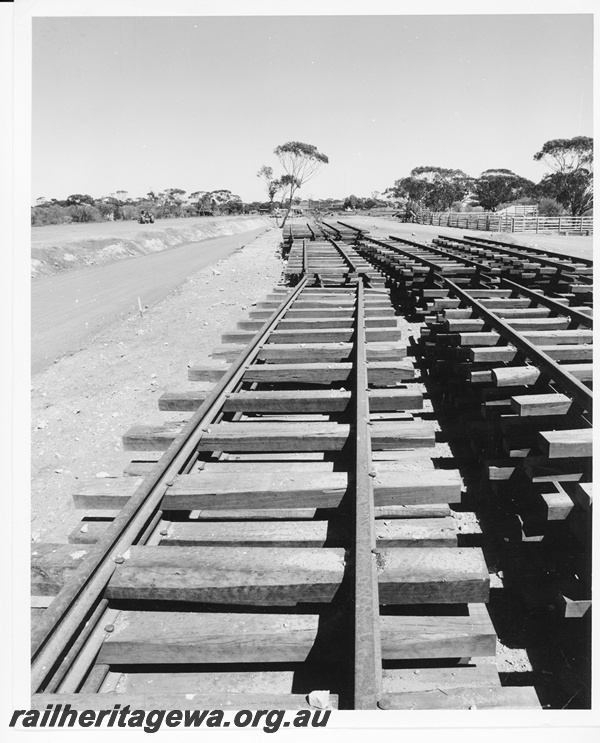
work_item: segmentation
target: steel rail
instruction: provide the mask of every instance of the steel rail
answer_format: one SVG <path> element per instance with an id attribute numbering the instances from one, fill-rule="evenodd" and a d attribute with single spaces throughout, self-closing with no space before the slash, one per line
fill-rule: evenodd
<path id="1" fill-rule="evenodd" d="M 119 513 L 100 540 L 96 543 L 46 610 L 40 622 L 32 631 L 32 688 L 35 693 L 56 665 L 77 628 L 85 620 L 119 563 L 123 561 L 122 554 L 134 543 L 159 507 L 167 488 L 194 452 L 207 426 L 222 405 L 227 394 L 242 378 L 249 364 L 257 355 L 264 341 L 308 282 L 305 276 L 292 292 L 271 315 L 220 381 L 193 415 Z"/>
<path id="2" fill-rule="evenodd" d="M 340 221 L 342 220 L 337 220 L 337 223 L 346 228 L 353 230 L 358 233 L 357 234 L 356 238 L 360 239 L 366 235 L 368 231 L 350 224 Z"/>
<path id="3" fill-rule="evenodd" d="M 341 231 L 333 225 L 329 223 L 324 220 L 322 220 L 321 224 L 323 229 L 323 226 L 327 229 L 335 233 L 336 233 L 338 240 L 341 236 Z M 326 234 L 325 232 L 325 236 L 327 236 Z"/>
<path id="4" fill-rule="evenodd" d="M 308 257 L 307 250 L 306 241 L 307 240 L 303 239 L 303 266 L 302 275 L 306 275 L 308 271 Z"/>
<path id="5" fill-rule="evenodd" d="M 582 382 L 567 372 L 554 360 L 538 347 L 531 343 L 502 319 L 483 305 L 476 299 L 449 279 L 440 277 L 446 286 L 458 297 L 473 308 L 480 317 L 503 337 L 508 340 L 529 359 L 542 367 L 543 372 L 555 382 L 565 392 L 586 412 L 592 415 L 593 393 Z"/>
<path id="6" fill-rule="evenodd" d="M 394 251 L 397 253 L 413 259 L 420 262 L 429 268 L 434 272 L 442 268 L 436 263 L 420 256 L 416 256 L 408 251 L 394 245 L 390 245 L 382 241 L 375 238 L 363 238 L 366 240 Z M 428 247 L 426 246 L 418 245 L 418 247 Z"/>
<path id="7" fill-rule="evenodd" d="M 542 255 L 530 256 L 517 250 L 512 250 L 506 247 L 490 246 L 489 249 L 495 249 L 508 256 L 513 256 L 520 259 L 532 259 L 543 265 L 556 268 L 560 273 L 577 275 L 577 267 L 572 264 L 564 264 L 563 262 L 547 258 Z M 444 235 L 439 235 L 439 239 L 447 240 L 465 244 L 480 248 L 485 246 L 478 245 L 466 240 L 460 238 L 456 238 Z M 524 246 L 522 246 L 523 251 L 528 249 Z"/>
<path id="8" fill-rule="evenodd" d="M 474 309 L 485 320 L 529 359 L 539 364 L 547 375 L 578 403 L 583 410 L 592 416 L 593 395 L 590 389 L 572 375 L 565 371 L 558 363 L 539 348 L 530 342 L 497 315 L 489 310 L 466 291 L 460 288 L 456 283 L 436 272 L 436 264 L 419 256 L 412 256 L 431 268 L 439 279 L 460 298 Z M 382 244 L 372 238 L 366 238 L 377 243 Z M 406 255 L 410 255 L 407 251 L 399 250 Z M 514 284 L 520 289 L 520 284 Z"/>
<path id="9" fill-rule="evenodd" d="M 552 310 L 558 313 L 569 317 L 580 325 L 591 328 L 593 324 L 593 318 L 584 314 L 576 309 L 563 304 L 553 299 L 528 288 L 516 282 L 502 278 L 500 284 L 506 288 L 510 288 L 537 303 L 547 307 Z"/>
<path id="10" fill-rule="evenodd" d="M 487 243 L 492 247 L 499 246 L 511 248 L 521 248 L 539 254 L 547 255 L 560 260 L 567 259 L 579 263 L 589 267 L 593 267 L 593 260 L 587 258 L 571 256 L 563 256 L 560 254 L 553 251 L 515 243 L 509 243 L 502 241 L 498 241 L 477 236 L 467 237 L 465 235 L 464 239 L 478 243 L 482 243 L 482 247 L 485 247 Z"/>
<path id="11" fill-rule="evenodd" d="M 355 599 L 354 622 L 355 639 L 354 709 L 376 709 L 382 692 L 382 668 L 379 611 L 379 595 L 377 578 L 375 522 L 369 420 L 368 383 L 366 357 L 366 334 L 363 280 L 358 280 L 357 286 L 355 359 L 356 371 L 355 446 L 355 562 L 354 595 Z"/>
<path id="12" fill-rule="evenodd" d="M 348 266 L 351 272 L 358 275 L 359 271 L 357 266 L 343 247 L 331 237 L 328 237 L 329 242 L 337 249 Z"/>
<path id="13" fill-rule="evenodd" d="M 462 262 L 477 269 L 482 272 L 490 272 L 494 270 L 494 268 L 487 265 L 462 256 L 455 255 L 449 251 L 439 248 L 410 241 L 407 241 L 403 238 L 391 235 L 390 234 L 389 238 L 396 241 L 401 241 L 414 246 L 417 246 L 448 258 Z M 388 247 L 397 247 L 388 245 Z"/>

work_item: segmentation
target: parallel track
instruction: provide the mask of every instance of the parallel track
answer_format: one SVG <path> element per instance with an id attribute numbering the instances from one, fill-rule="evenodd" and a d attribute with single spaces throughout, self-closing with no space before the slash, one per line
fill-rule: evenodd
<path id="1" fill-rule="evenodd" d="M 32 678 L 33 704 L 40 708 L 59 702 L 102 710 L 115 703 L 166 708 L 305 708 L 314 705 L 313 690 L 328 689 L 330 705 L 346 709 L 482 708 L 533 708 L 540 705 L 531 687 L 502 687 L 492 666 L 465 660 L 494 654 L 495 633 L 484 607 L 489 595 L 489 575 L 480 547 L 458 547 L 457 530 L 448 505 L 461 502 L 462 479 L 457 469 L 434 469 L 435 424 L 425 412 L 420 371 L 437 384 L 452 370 L 455 393 L 465 382 L 489 390 L 499 370 L 509 369 L 507 395 L 492 394 L 494 413 L 510 407 L 512 417 L 553 414 L 548 408 L 570 409 L 566 430 L 588 431 L 592 404 L 580 351 L 592 322 L 585 309 L 565 307 L 566 298 L 545 299 L 505 278 L 516 265 L 475 260 L 427 246 L 375 241 L 340 223 L 322 227 L 294 225 L 284 237 L 289 253 L 286 275 L 291 288 L 277 287 L 212 353 L 232 366 L 191 367 L 190 379 L 217 383 L 209 393 L 168 393 L 161 398 L 160 409 L 193 412 L 186 423 L 131 429 L 124 438 L 126 448 L 141 451 L 123 478 L 84 484 L 73 498 L 87 514 L 66 545 L 35 545 L 33 567 L 35 602 Z M 408 309 L 421 311 L 427 322 L 413 363 L 400 340 L 393 297 Z M 557 343 L 534 342 L 514 323 L 535 322 L 560 317 Z M 526 262 L 542 285 L 552 273 L 536 258 Z M 463 349 L 488 349 L 494 358 L 465 356 Z M 545 397 L 515 403 L 522 389 Z M 559 362 L 575 358 L 581 368 L 574 373 Z M 514 403 L 535 411 L 514 414 Z M 478 333 L 485 343 L 462 341 Z M 580 434 L 578 458 L 588 440 Z"/>

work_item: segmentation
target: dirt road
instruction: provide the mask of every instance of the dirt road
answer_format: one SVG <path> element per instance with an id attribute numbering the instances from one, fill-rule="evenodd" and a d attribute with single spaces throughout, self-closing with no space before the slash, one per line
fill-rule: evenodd
<path id="1" fill-rule="evenodd" d="M 139 311 L 138 298 L 143 306 L 153 306 L 194 273 L 226 257 L 263 232 L 265 227 L 236 235 L 216 238 L 126 260 L 39 279 L 32 284 L 32 374 L 36 374 L 64 356 L 79 351 L 92 336 L 108 327 L 118 319 Z"/>

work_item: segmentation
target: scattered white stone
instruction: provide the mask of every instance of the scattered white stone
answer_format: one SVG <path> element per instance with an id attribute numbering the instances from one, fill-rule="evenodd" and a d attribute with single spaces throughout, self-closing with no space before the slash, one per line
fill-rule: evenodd
<path id="1" fill-rule="evenodd" d="M 60 468 L 58 468 L 54 470 L 55 473 L 60 474 L 64 472 L 64 469 Z"/>
<path id="2" fill-rule="evenodd" d="M 40 533 L 38 532 L 32 532 L 31 537 L 31 541 L 34 543 L 36 543 L 40 541 L 41 537 Z"/>
<path id="3" fill-rule="evenodd" d="M 307 698 L 309 704 L 313 707 L 320 709 L 326 709 L 330 708 L 330 694 L 329 690 L 317 690 L 309 693 Z"/>
<path id="4" fill-rule="evenodd" d="M 110 476 L 111 475 L 107 472 L 103 471 L 96 474 L 97 479 L 98 478 L 109 478 Z"/>
<path id="5" fill-rule="evenodd" d="M 48 423 L 47 421 L 41 421 L 37 424 L 37 428 L 40 429 L 44 429 L 46 426 L 47 428 Z"/>

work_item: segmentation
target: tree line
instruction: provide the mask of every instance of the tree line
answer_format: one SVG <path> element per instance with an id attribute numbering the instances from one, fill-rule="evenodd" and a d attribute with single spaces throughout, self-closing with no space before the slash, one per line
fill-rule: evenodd
<path id="1" fill-rule="evenodd" d="M 425 209 L 437 212 L 465 208 L 479 208 L 493 212 L 511 203 L 539 203 L 541 213 L 554 214 L 567 213 L 578 216 L 591 213 L 593 206 L 593 138 L 580 136 L 570 139 L 557 139 L 546 142 L 540 151 L 534 154 L 533 159 L 544 163 L 551 171 L 543 176 L 539 183 L 535 183 L 507 169 L 500 168 L 486 170 L 477 178 L 469 177 L 463 170 L 442 168 L 435 166 L 420 166 L 413 169 L 408 176 L 396 180 L 393 186 L 383 191 L 387 197 L 402 200 L 407 212 Z"/>
<path id="2" fill-rule="evenodd" d="M 208 216 L 249 213 L 261 209 L 268 209 L 268 202 L 243 202 L 239 196 L 226 189 L 220 189 L 213 191 L 195 191 L 186 196 L 187 191 L 177 188 L 170 188 L 160 192 L 149 191 L 145 196 L 133 199 L 129 197 L 127 191 L 118 191 L 108 196 L 95 198 L 88 194 L 73 194 L 62 200 L 39 197 L 31 210 L 31 225 L 58 224 L 72 222 L 90 222 L 110 220 L 138 220 L 142 212 L 152 214 L 154 218 L 166 218 Z"/>
<path id="3" fill-rule="evenodd" d="M 580 136 L 569 139 L 558 139 L 547 141 L 533 159 L 544 163 L 550 169 L 537 184 L 504 168 L 488 169 L 475 179 L 461 170 L 430 166 L 415 166 L 408 176 L 399 179 L 381 194 L 375 190 L 369 198 L 346 197 L 344 207 L 370 209 L 393 202 L 405 207 L 407 213 L 420 210 L 445 211 L 451 209 L 481 209 L 492 212 L 505 205 L 513 203 L 538 203 L 541 214 L 560 214 L 564 210 L 575 216 L 591 213 L 593 206 L 593 138 Z M 96 199 L 87 194 L 73 194 L 63 201 L 40 197 L 32 209 L 31 221 L 35 225 L 70 222 L 84 222 L 121 219 L 131 220 L 139 218 L 142 212 L 161 218 L 244 213 L 261 210 L 272 212 L 276 204 L 282 205 L 287 201 L 288 215 L 294 203 L 299 203 L 296 192 L 330 160 L 313 145 L 291 140 L 274 148 L 284 173 L 276 178 L 272 167 L 263 164 L 256 175 L 265 185 L 268 201 L 247 203 L 227 189 L 191 192 L 186 199 L 184 189 L 170 188 L 160 192 L 149 191 L 146 196 L 136 199 L 127 198 L 127 191 L 119 191 L 109 196 Z"/>

